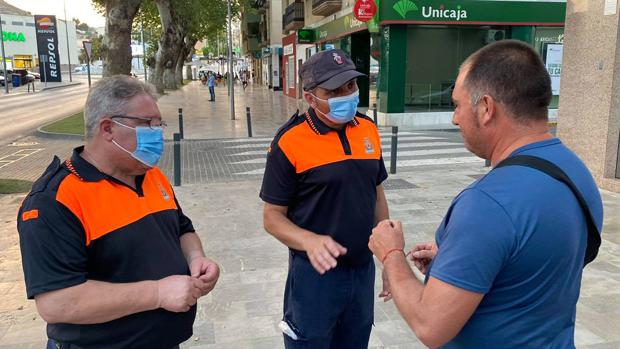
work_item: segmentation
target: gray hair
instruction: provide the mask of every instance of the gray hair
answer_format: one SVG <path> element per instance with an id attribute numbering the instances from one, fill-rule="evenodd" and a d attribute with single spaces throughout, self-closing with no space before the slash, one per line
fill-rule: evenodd
<path id="1" fill-rule="evenodd" d="M 103 78 L 96 83 L 90 91 L 86 101 L 84 113 L 86 139 L 91 139 L 94 135 L 102 118 L 114 115 L 123 115 L 126 111 L 129 101 L 134 97 L 142 94 L 146 94 L 156 100 L 156 95 L 155 90 L 152 85 L 131 77 L 123 75 L 116 75 L 109 77 Z"/>

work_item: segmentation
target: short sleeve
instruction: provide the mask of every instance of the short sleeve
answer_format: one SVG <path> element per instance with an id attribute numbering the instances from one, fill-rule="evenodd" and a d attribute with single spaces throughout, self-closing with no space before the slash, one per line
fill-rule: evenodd
<path id="1" fill-rule="evenodd" d="M 24 202 L 18 213 L 18 228 L 27 293 L 29 300 L 40 294 L 77 285 L 87 281 L 87 251 L 85 233 L 80 221 L 64 206 L 46 193 L 39 193 L 28 197 Z"/>
<path id="2" fill-rule="evenodd" d="M 195 232 L 195 229 L 191 220 L 191 219 L 184 214 L 182 209 L 175 195 L 174 199 L 177 207 L 177 211 L 178 215 L 180 228 L 179 235 L 180 236 L 186 233 Z"/>
<path id="3" fill-rule="evenodd" d="M 388 178 L 388 176 L 384 161 L 382 154 L 379 160 L 379 169 L 377 175 L 376 186 L 378 186 Z"/>
<path id="4" fill-rule="evenodd" d="M 271 204 L 283 206 L 289 206 L 295 196 L 297 187 L 297 177 L 295 168 L 281 148 L 275 143 L 268 152 L 266 166 L 260 193 L 260 198 L 264 201 Z"/>
<path id="5" fill-rule="evenodd" d="M 482 191 L 475 189 L 468 189 L 459 196 L 454 202 L 443 230 L 437 232 L 438 253 L 433 262 L 430 272 L 430 276 L 462 289 L 479 293 L 488 293 L 496 277 L 509 258 L 515 245 L 515 231 L 511 220 L 502 206 Z"/>
<path id="6" fill-rule="evenodd" d="M 385 162 L 383 156 L 382 146 L 380 134 L 378 128 L 373 124 L 374 129 L 375 133 L 375 137 L 379 145 L 378 149 L 382 152 L 381 153 L 379 160 L 379 168 L 377 174 L 376 182 L 376 186 L 378 186 L 388 178 L 388 174 L 385 166 Z"/>

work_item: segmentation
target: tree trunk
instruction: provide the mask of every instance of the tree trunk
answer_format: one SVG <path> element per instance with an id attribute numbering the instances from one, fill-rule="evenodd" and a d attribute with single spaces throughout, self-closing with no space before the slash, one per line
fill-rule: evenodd
<path id="1" fill-rule="evenodd" d="M 186 62 L 191 62 L 192 55 L 193 53 L 193 49 L 197 41 L 189 38 L 185 37 L 183 46 L 181 51 L 178 57 L 176 65 L 176 78 L 178 83 L 182 85 L 183 83 L 183 68 Z M 191 67 L 188 66 L 187 74 L 187 79 L 190 80 L 192 79 L 191 71 Z"/>
<path id="2" fill-rule="evenodd" d="M 158 93 L 163 93 L 165 88 L 170 89 L 174 89 L 178 88 L 175 77 L 176 63 L 176 57 L 182 45 L 181 28 L 179 24 L 180 20 L 176 14 L 170 0 L 155 0 L 159 11 L 162 28 L 162 34 L 159 43 L 158 50 L 156 54 L 155 73 L 152 81 L 156 88 Z"/>
<path id="3" fill-rule="evenodd" d="M 187 65 L 185 71 L 186 76 L 188 80 L 194 80 L 193 74 L 192 67 L 191 65 Z"/>
<path id="4" fill-rule="evenodd" d="M 140 6 L 142 0 L 105 0 L 106 18 L 105 33 L 102 45 L 103 73 L 104 77 L 120 74 L 128 75 L 131 71 L 132 56 L 130 43 L 131 39 L 132 22 Z"/>

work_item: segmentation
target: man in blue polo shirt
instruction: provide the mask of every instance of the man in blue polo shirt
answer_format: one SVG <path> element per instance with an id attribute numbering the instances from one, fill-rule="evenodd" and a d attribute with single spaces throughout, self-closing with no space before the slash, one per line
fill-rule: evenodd
<path id="1" fill-rule="evenodd" d="M 279 130 L 270 147 L 260 196 L 265 203 L 264 212 L 265 229 L 290 249 L 289 269 L 284 298 L 284 316 L 280 326 L 284 334 L 284 342 L 287 349 L 305 348 L 320 349 L 357 349 L 367 347 L 373 319 L 375 268 L 367 242 L 372 229 L 378 221 L 388 218 L 388 208 L 381 183 L 386 179 L 387 175 L 381 153 L 381 143 L 377 128 L 368 117 L 356 112 L 359 99 L 356 78 L 365 75 L 356 71 L 353 62 L 340 50 L 327 50 L 310 57 L 299 70 L 304 89 L 304 98 L 311 107 L 303 114 L 298 112 Z"/>
<path id="2" fill-rule="evenodd" d="M 603 219 L 602 201 L 592 176 L 579 158 L 548 131 L 547 109 L 551 98 L 550 78 L 538 54 L 529 46 L 520 42 L 508 40 L 490 45 L 473 54 L 462 66 L 453 93 L 456 108 L 452 122 L 459 126 L 468 149 L 496 166 L 504 160 L 533 156 L 551 162 L 567 175 L 584 199 L 588 214 L 581 207 L 577 196 L 568 185 L 539 170 L 525 166 L 499 166 L 461 192 L 454 200 L 436 233 L 436 243 L 419 244 L 411 251 L 414 264 L 428 277 L 425 285 L 416 279 L 405 258 L 402 227 L 398 221 L 384 221 L 374 230 L 368 245 L 374 254 L 382 260 L 396 305 L 407 322 L 422 342 L 430 347 L 455 348 L 574 348 L 575 317 L 584 261 L 588 262 L 585 248 L 599 248 L 588 241 L 592 231 L 599 242 Z M 591 217 L 592 229 L 587 228 Z"/>

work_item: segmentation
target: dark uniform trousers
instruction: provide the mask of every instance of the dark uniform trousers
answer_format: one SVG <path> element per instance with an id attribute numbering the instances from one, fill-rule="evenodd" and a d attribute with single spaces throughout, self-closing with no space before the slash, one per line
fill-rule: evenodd
<path id="1" fill-rule="evenodd" d="M 56 341 L 52 339 L 48 339 L 48 343 L 47 344 L 46 349 L 88 349 L 82 347 L 71 344 L 63 343 L 56 342 Z M 178 345 L 170 349 L 179 349 Z"/>
<path id="2" fill-rule="evenodd" d="M 360 266 L 339 265 L 335 268 L 321 275 L 315 270 L 308 259 L 304 256 L 291 251 L 289 259 L 289 268 L 284 297 L 284 320 L 298 337 L 295 341 L 288 335 L 284 333 L 284 342 L 287 349 L 309 348 L 316 349 L 358 349 L 367 347 L 374 316 L 374 290 L 375 268 L 372 260 Z"/>

